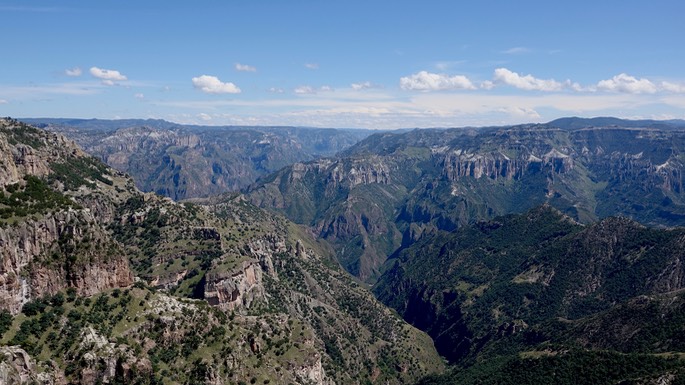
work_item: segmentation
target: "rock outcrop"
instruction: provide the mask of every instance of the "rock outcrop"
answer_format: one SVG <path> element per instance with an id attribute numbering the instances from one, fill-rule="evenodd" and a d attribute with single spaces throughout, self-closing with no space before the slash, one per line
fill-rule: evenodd
<path id="1" fill-rule="evenodd" d="M 114 203 L 130 193 L 130 185 L 117 185 L 105 174 L 106 170 L 74 144 L 61 135 L 42 131 L 13 120 L 3 119 L 0 123 L 0 184 L 2 198 L 13 197 L 14 202 L 5 202 L 2 207 L 8 207 L 0 221 L 0 307 L 17 314 L 25 302 L 71 287 L 80 295 L 90 295 L 109 288 L 129 286 L 133 283 L 133 276 L 120 244 L 113 240 L 105 227 L 114 216 Z M 98 189 L 95 180 L 106 188 Z"/>
<path id="2" fill-rule="evenodd" d="M 293 163 L 312 160 L 324 156 L 330 156 L 366 137 L 371 132 L 364 130 L 342 130 L 283 127 L 211 127 L 183 126 L 166 122 L 135 122 L 98 121 L 112 128 L 99 130 L 89 126 L 87 122 L 69 121 L 73 125 L 48 122 L 44 125 L 49 129 L 66 134 L 75 139 L 81 146 L 113 167 L 133 176 L 139 188 L 179 199 L 209 196 L 246 187 L 258 178 Z"/>
<path id="3" fill-rule="evenodd" d="M 66 385 L 67 383 L 63 373 L 55 366 L 41 367 L 35 363 L 35 360 L 22 348 L 15 346 L 0 346 L 0 384 L 13 385 L 35 384 L 48 385 Z"/>
<path id="4" fill-rule="evenodd" d="M 537 172 L 547 169 L 554 173 L 566 173 L 573 169 L 574 162 L 572 156 L 553 149 L 543 154 L 534 154 L 528 151 L 524 151 L 512 158 L 501 152 L 489 153 L 473 153 L 460 149 L 456 149 L 446 153 L 440 162 L 443 169 L 442 173 L 448 180 L 453 181 L 468 177 L 477 179 L 484 177 L 495 179 L 516 180 L 521 178 L 527 172 Z"/>
<path id="5" fill-rule="evenodd" d="M 87 210 L 70 210 L 47 214 L 39 220 L 30 219 L 7 228 L 0 229 L 0 253 L 2 260 L 0 267 L 0 307 L 8 309 L 16 314 L 27 301 L 55 293 L 68 287 L 74 287 L 80 295 L 91 295 L 105 289 L 130 286 L 133 282 L 133 275 L 129 267 L 128 261 L 118 245 L 100 227 Z"/>
<path id="6" fill-rule="evenodd" d="M 217 306 L 222 309 L 228 311 L 247 309 L 251 306 L 253 302 L 264 299 L 265 291 L 263 283 L 263 276 L 262 269 L 258 261 L 250 260 L 242 263 L 240 267 L 230 271 L 221 273 L 217 272 L 211 272 L 207 274 L 204 290 L 204 297 L 210 305 Z"/>

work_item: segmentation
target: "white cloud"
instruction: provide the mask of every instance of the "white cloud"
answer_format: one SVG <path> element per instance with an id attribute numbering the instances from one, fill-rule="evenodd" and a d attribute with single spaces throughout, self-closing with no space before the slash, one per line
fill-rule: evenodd
<path id="1" fill-rule="evenodd" d="M 315 70 L 319 69 L 319 64 L 317 63 L 305 63 L 304 66 L 308 69 Z"/>
<path id="2" fill-rule="evenodd" d="M 212 120 L 212 117 L 209 115 L 205 113 L 202 113 L 198 114 L 198 116 L 201 120 L 205 121 L 209 121 Z"/>
<path id="3" fill-rule="evenodd" d="M 581 86 L 580 84 L 576 82 L 572 82 L 568 79 L 564 84 L 564 86 L 578 92 L 587 91 L 591 91 L 594 89 Z"/>
<path id="4" fill-rule="evenodd" d="M 372 87 L 374 86 L 368 81 L 364 81 L 366 82 L 357 83 L 353 83 L 351 84 L 351 88 L 356 91 L 373 88 Z"/>
<path id="5" fill-rule="evenodd" d="M 77 77 L 82 75 L 82 71 L 81 68 L 77 67 L 73 67 L 75 68 L 67 69 L 65 70 L 65 74 L 70 77 Z"/>
<path id="6" fill-rule="evenodd" d="M 258 70 L 253 66 L 239 63 L 235 63 L 235 69 L 238 71 L 251 72 L 255 72 Z"/>
<path id="7" fill-rule="evenodd" d="M 657 86 L 646 78 L 639 79 L 624 73 L 617 75 L 610 79 L 602 80 L 597 83 L 597 89 L 601 90 L 633 94 L 649 93 L 653 93 L 657 92 Z"/>
<path id="8" fill-rule="evenodd" d="M 512 48 L 502 51 L 501 52 L 501 53 L 506 54 L 521 54 L 530 52 L 530 49 L 525 47 L 512 47 Z"/>
<path id="9" fill-rule="evenodd" d="M 311 86 L 305 85 L 294 88 L 294 93 L 297 94 L 303 95 L 308 94 L 316 94 L 320 92 L 331 92 L 335 90 L 331 87 L 327 85 L 322 86 L 318 88 L 315 88 Z"/>
<path id="10" fill-rule="evenodd" d="M 272 87 L 267 90 L 272 93 L 276 93 L 280 94 L 284 93 L 284 89 L 277 87 Z"/>
<path id="11" fill-rule="evenodd" d="M 142 93 L 137 93 L 133 96 L 137 99 L 141 100 L 145 98 L 144 94 Z"/>
<path id="12" fill-rule="evenodd" d="M 426 71 L 421 71 L 417 73 L 400 79 L 400 87 L 405 90 L 431 91 L 464 89 L 469 90 L 477 89 L 467 77 L 460 75 L 451 76 L 444 74 L 440 74 L 430 73 Z"/>
<path id="13" fill-rule="evenodd" d="M 677 84 L 664 81 L 662 82 L 661 83 L 661 89 L 668 92 L 677 93 L 685 93 L 685 84 Z"/>
<path id="14" fill-rule="evenodd" d="M 294 125 L 299 126 L 387 128 L 426 127 L 449 127 L 515 124 L 536 121 L 548 121 L 561 116 L 575 115 L 582 116 L 625 116 L 626 110 L 633 114 L 644 114 L 653 111 L 655 101 L 662 103 L 680 116 L 685 106 L 685 94 L 645 95 L 618 93 L 561 92 L 549 93 L 438 92 L 419 92 L 408 95 L 380 89 L 359 92 L 347 87 L 333 92 L 287 98 L 280 96 L 257 100 L 240 98 L 235 99 L 192 100 L 167 102 L 155 101 L 156 104 L 172 107 L 176 111 L 193 110 L 192 119 L 196 119 L 198 124 L 203 123 L 196 115 L 202 112 L 211 113 L 212 124 Z M 223 113 L 229 113 L 231 117 L 223 117 Z M 310 87 L 313 92 L 319 88 Z"/>
<path id="15" fill-rule="evenodd" d="M 103 84 L 110 86 L 114 86 L 116 81 L 123 81 L 128 80 L 126 76 L 115 70 L 101 69 L 97 67 L 90 67 L 90 74 L 95 77 L 101 80 Z"/>
<path id="16" fill-rule="evenodd" d="M 225 93 L 236 94 L 241 92 L 240 88 L 231 82 L 223 82 L 216 77 L 207 75 L 203 75 L 201 76 L 192 78 L 192 82 L 195 88 L 199 89 L 203 92 L 211 94 L 221 94 Z"/>
<path id="17" fill-rule="evenodd" d="M 294 89 L 294 92 L 297 94 L 315 94 L 316 92 L 314 88 L 310 86 L 299 86 Z"/>
<path id="18" fill-rule="evenodd" d="M 4 99 L 0 99 L 0 104 L 6 104 L 10 103 L 8 101 Z"/>
<path id="19" fill-rule="evenodd" d="M 529 75 L 522 76 L 517 73 L 504 68 L 497 68 L 494 73 L 494 82 L 506 84 L 524 90 L 551 91 L 561 91 L 565 85 L 552 79 L 538 79 L 529 74 Z"/>

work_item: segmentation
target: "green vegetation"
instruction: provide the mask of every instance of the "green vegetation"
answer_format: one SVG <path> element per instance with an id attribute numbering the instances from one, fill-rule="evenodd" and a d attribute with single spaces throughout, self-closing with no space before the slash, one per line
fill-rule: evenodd
<path id="1" fill-rule="evenodd" d="M 48 178 L 49 183 L 56 181 L 61 182 L 67 190 L 77 190 L 80 186 L 85 186 L 92 189 L 95 188 L 95 181 L 99 181 L 108 185 L 113 185 L 112 179 L 108 178 L 110 174 L 105 164 L 93 157 L 87 156 L 81 157 L 74 157 L 62 162 L 53 162 L 49 164 L 52 171 Z"/>
<path id="2" fill-rule="evenodd" d="M 7 332 L 10 328 L 11 327 L 13 318 L 10 312 L 6 310 L 1 310 L 0 313 L 0 340 L 6 331 Z"/>
<path id="3" fill-rule="evenodd" d="M 672 287 L 666 276 L 682 248 L 683 230 L 661 230 L 645 228 L 627 219 L 609 218 L 590 226 L 577 225 L 547 205 L 522 215 L 509 215 L 463 228 L 452 233 L 439 232 L 423 239 L 399 254 L 373 290 L 380 300 L 399 311 L 407 321 L 431 334 L 439 352 L 464 368 L 482 368 L 484 362 L 492 362 L 527 351 L 545 351 L 562 352 L 575 348 L 608 349 L 615 352 L 652 354 L 683 351 L 685 344 L 679 335 L 683 330 L 682 294 L 668 293 Z M 514 377 L 526 383 L 525 378 Z"/>
<path id="4" fill-rule="evenodd" d="M 42 221 L 35 212 L 33 220 L 23 222 L 20 231 L 27 229 L 29 243 L 16 246 L 21 264 L 14 263 L 4 282 L 15 289 L 17 283 L 31 285 L 30 295 L 63 289 L 56 294 L 28 301 L 17 315 L 0 314 L 0 345 L 19 345 L 36 361 L 32 375 L 39 372 L 49 378 L 63 372 L 68 383 L 193 384 L 218 379 L 226 383 L 305 383 L 322 366 L 327 377 L 338 383 L 411 383 L 422 376 L 442 370 L 443 365 L 428 337 L 409 326 L 377 301 L 338 266 L 325 242 L 316 241 L 306 230 L 250 204 L 243 196 L 235 195 L 182 204 L 150 194 L 140 194 L 133 189 L 131 181 L 113 173 L 93 158 L 79 158 L 77 148 L 47 148 L 44 153 L 52 165 L 48 183 L 32 176 L 7 189 L 8 205 L 60 208 L 72 207 L 76 209 Z M 138 281 L 130 288 L 105 288 L 130 283 L 127 260 Z M 52 188 L 62 188 L 69 201 L 59 202 Z M 46 144 L 60 142 L 59 137 L 46 135 Z M 78 294 L 98 292 L 86 298 Z M 113 189 L 106 185 L 111 175 Z M 40 206 L 41 198 L 51 203 Z"/>
<path id="5" fill-rule="evenodd" d="M 22 144 L 27 145 L 36 149 L 46 146 L 45 139 L 47 135 L 44 131 L 31 126 L 8 117 L 3 119 L 6 124 L 0 125 L 0 132 L 6 136 L 9 144 L 14 145 Z"/>
<path id="6" fill-rule="evenodd" d="M 50 212 L 68 208 L 77 208 L 80 206 L 68 197 L 50 188 L 44 181 L 37 177 L 31 175 L 27 175 L 23 178 L 23 182 L 12 184 L 5 186 L 5 193 L 0 192 L 0 218 L 6 220 L 11 218 L 24 217 L 35 215 L 41 215 Z"/>
<path id="7" fill-rule="evenodd" d="M 513 356 L 484 361 L 467 368 L 456 368 L 449 374 L 424 378 L 416 385 L 481 384 L 502 384 L 523 385 L 527 384 L 592 385 L 609 385 L 621 383 L 642 383 L 646 380 L 655 380 L 663 376 L 672 377 L 671 384 L 685 384 L 685 364 L 680 358 L 638 354 L 622 354 L 611 352 L 574 350 L 567 352 L 550 354 L 545 352 L 537 358 L 528 358 Z"/>

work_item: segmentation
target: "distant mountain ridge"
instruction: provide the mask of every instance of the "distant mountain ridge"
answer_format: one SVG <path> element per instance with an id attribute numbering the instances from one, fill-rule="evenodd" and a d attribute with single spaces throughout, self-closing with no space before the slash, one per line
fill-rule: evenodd
<path id="1" fill-rule="evenodd" d="M 619 127 L 642 128 L 681 129 L 685 127 L 685 120 L 680 119 L 664 120 L 643 119 L 635 120 L 608 117 L 582 118 L 576 117 L 568 117 L 566 118 L 560 118 L 546 123 L 547 125 L 566 129 L 576 129 L 592 127 L 592 128 L 605 127 Z"/>
<path id="2" fill-rule="evenodd" d="M 452 230 L 472 222 L 510 213 L 523 212 L 545 202 L 585 224 L 611 215 L 623 215 L 652 226 L 675 226 L 685 224 L 685 195 L 683 173 L 685 162 L 685 131 L 677 123 L 646 121 L 651 127 L 643 127 L 643 122 L 617 120 L 612 118 L 591 120 L 568 118 L 555 123 L 494 127 L 415 130 L 403 133 L 376 133 L 339 153 L 338 157 L 294 164 L 262 179 L 250 188 L 248 194 L 251 200 L 262 207 L 276 208 L 298 223 L 309 225 L 320 236 L 332 242 L 338 250 L 341 263 L 354 274 L 371 281 L 381 272 L 387 256 L 436 230 Z"/>
<path id="3" fill-rule="evenodd" d="M 142 190 L 155 192 L 177 200 L 236 191 L 247 186 L 260 177 L 296 162 L 312 160 L 324 156 L 331 156 L 357 142 L 370 134 L 370 130 L 345 130 L 291 127 L 193 126 L 176 124 L 162 120 L 34 119 L 26 119 L 26 121 L 52 131 L 61 133 L 74 140 L 87 151 L 119 170 L 130 174 Z"/>

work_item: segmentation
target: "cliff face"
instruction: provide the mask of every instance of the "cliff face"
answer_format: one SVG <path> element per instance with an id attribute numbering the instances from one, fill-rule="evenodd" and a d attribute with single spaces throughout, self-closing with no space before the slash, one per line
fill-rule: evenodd
<path id="1" fill-rule="evenodd" d="M 0 187 L 19 182 L 24 175 L 33 175 L 41 177 L 47 176 L 50 171 L 48 164 L 50 161 L 55 159 L 54 152 L 50 151 L 40 151 L 11 137 L 4 135 L 0 135 Z M 68 142 L 63 136 L 55 134 L 40 133 L 34 140 L 37 147 L 51 146 L 69 146 Z M 8 129 L 9 124 L 2 124 L 3 131 Z M 8 143 L 8 139 L 12 140 L 13 144 Z M 23 128 L 27 130 L 30 128 Z"/>
<path id="2" fill-rule="evenodd" d="M 367 136 L 368 132 L 361 130 L 306 129 L 287 127 L 189 127 L 173 124 L 152 124 L 148 122 L 109 121 L 89 122 L 72 121 L 67 123 L 47 120 L 41 122 L 47 129 L 62 133 L 77 141 L 81 146 L 113 167 L 132 175 L 140 189 L 151 191 L 177 199 L 200 197 L 238 190 L 247 186 L 260 177 L 296 162 L 312 160 L 321 156 L 332 155 Z"/>
<path id="3" fill-rule="evenodd" d="M 383 269 L 385 258 L 436 230 L 453 230 L 475 221 L 509 213 L 520 213 L 546 202 L 582 223 L 589 223 L 608 216 L 623 215 L 650 225 L 672 226 L 685 224 L 685 196 L 682 173 L 685 149 L 685 135 L 682 130 L 627 127 L 558 128 L 552 125 L 521 125 L 523 126 L 473 129 L 418 130 L 401 134 L 381 134 L 373 135 L 342 153 L 336 158 L 296 164 L 279 172 L 251 187 L 249 197 L 257 206 L 278 208 L 292 220 L 309 226 L 322 237 L 332 242 L 344 267 L 360 278 L 372 282 Z"/>
<path id="4" fill-rule="evenodd" d="M 466 177 L 478 179 L 484 177 L 496 180 L 500 178 L 507 180 L 517 180 L 522 178 L 525 173 L 532 173 L 547 170 L 558 174 L 570 172 L 573 168 L 574 161 L 572 157 L 553 148 L 547 153 L 536 155 L 527 151 L 519 154 L 513 159 L 500 152 L 480 154 L 467 152 L 460 149 L 449 151 L 440 162 L 443 169 L 443 176 L 453 182 Z"/>
<path id="5" fill-rule="evenodd" d="M 220 308 L 227 311 L 249 309 L 253 302 L 264 299 L 265 293 L 262 276 L 262 270 L 258 263 L 251 261 L 246 261 L 237 269 L 233 271 L 224 273 L 209 273 L 206 278 L 207 281 L 204 287 L 204 297 L 210 305 L 218 306 Z"/>
<path id="6" fill-rule="evenodd" d="M 78 178 L 74 172 L 56 166 L 89 159 L 80 149 L 60 135 L 44 132 L 15 121 L 3 120 L 0 124 L 1 131 L 0 140 L 3 157 L 0 161 L 0 185 L 3 189 L 3 217 L 0 221 L 0 306 L 16 314 L 27 301 L 55 293 L 71 286 L 81 295 L 91 295 L 108 288 L 128 286 L 133 283 L 133 276 L 121 247 L 104 228 L 112 217 L 115 198 L 92 189 L 96 185 L 83 179 L 84 184 L 91 186 L 76 190 L 75 183 L 65 178 L 68 172 L 72 181 Z M 100 176 L 104 186 L 114 188 L 112 180 Z M 116 186 L 120 194 L 126 194 L 128 186 Z M 43 181 L 55 178 L 52 186 Z M 65 179 L 60 179 L 59 173 L 64 173 Z"/>
<path id="7" fill-rule="evenodd" d="M 28 220 L 10 228 L 0 229 L 0 251 L 3 257 L 0 267 L 0 306 L 17 314 L 23 304 L 30 300 L 53 294 L 68 287 L 74 287 L 80 295 L 91 295 L 108 288 L 125 287 L 133 284 L 133 276 L 126 257 L 116 243 L 98 227 L 95 221 L 86 210 L 50 213 L 38 221 Z"/>

